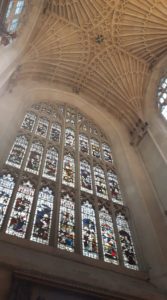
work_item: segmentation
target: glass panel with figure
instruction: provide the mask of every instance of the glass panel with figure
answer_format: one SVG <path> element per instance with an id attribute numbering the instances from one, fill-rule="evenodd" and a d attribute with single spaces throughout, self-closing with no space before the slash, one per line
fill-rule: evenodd
<path id="1" fill-rule="evenodd" d="M 37 142 L 36 142 L 32 144 L 31 148 L 27 162 L 27 164 L 25 170 L 37 175 L 39 174 L 39 172 L 42 156 L 43 151 L 43 147 L 41 143 Z"/>
<path id="2" fill-rule="evenodd" d="M 90 166 L 88 162 L 84 160 L 83 159 L 80 163 L 80 174 L 81 190 L 84 191 L 85 191 L 92 194 L 93 192 L 92 187 L 92 183 L 91 170 Z"/>
<path id="3" fill-rule="evenodd" d="M 55 123 L 53 123 L 51 127 L 50 137 L 50 141 L 51 140 L 54 142 L 60 143 L 58 142 L 60 142 L 61 130 L 61 126 L 59 124 Z"/>
<path id="4" fill-rule="evenodd" d="M 94 209 L 92 205 L 92 204 L 87 201 L 85 201 L 82 205 L 81 209 L 82 211 L 82 239 L 83 251 L 83 255 L 86 256 L 96 259 L 98 259 L 98 252 L 97 233 L 96 224 L 95 213 Z"/>
<path id="5" fill-rule="evenodd" d="M 24 238 L 25 236 L 28 223 L 33 199 L 35 190 L 30 182 L 31 181 L 27 181 L 22 184 L 20 184 L 17 192 L 12 211 L 10 217 L 8 225 L 6 232 L 11 235 L 14 235 L 21 238 Z"/>
<path id="6" fill-rule="evenodd" d="M 69 128 L 68 127 L 65 131 L 65 146 L 69 146 L 73 148 L 75 147 L 75 134 L 73 130 Z"/>
<path id="7" fill-rule="evenodd" d="M 99 142 L 95 141 L 97 140 L 91 139 L 91 152 L 92 156 L 96 157 L 97 158 L 101 158 L 101 155 Z"/>
<path id="8" fill-rule="evenodd" d="M 9 202 L 11 198 L 15 184 L 14 179 L 10 174 L 6 174 L 8 175 L 1 175 L 0 178 L 0 229 L 1 227 L 6 213 L 7 207 L 8 209 Z"/>
<path id="9" fill-rule="evenodd" d="M 109 171 L 107 174 L 108 177 L 108 181 L 110 189 L 112 200 L 113 202 L 123 205 L 122 197 L 121 192 L 119 186 L 117 175 L 112 171 Z"/>
<path id="10" fill-rule="evenodd" d="M 75 170 L 74 159 L 71 154 L 68 154 L 64 156 L 63 169 L 63 181 L 62 179 L 63 184 L 70 185 L 68 186 L 74 187 L 75 181 Z"/>
<path id="11" fill-rule="evenodd" d="M 6 162 L 6 164 L 10 165 L 17 168 L 20 168 L 22 164 L 25 154 L 28 144 L 27 138 L 24 136 L 20 136 L 18 137 L 17 137 L 15 142 L 11 150 L 8 158 Z"/>
<path id="12" fill-rule="evenodd" d="M 105 176 L 104 172 L 102 168 L 98 166 L 96 166 L 95 168 L 94 166 L 94 170 L 95 184 L 96 192 L 97 196 L 101 197 L 105 199 L 108 199 L 107 189 L 106 185 Z"/>
<path id="13" fill-rule="evenodd" d="M 74 128 L 76 121 L 76 117 L 75 113 L 72 109 L 68 108 L 66 114 L 66 123 L 70 123 Z"/>
<path id="14" fill-rule="evenodd" d="M 28 113 L 27 113 L 25 117 L 21 126 L 22 129 L 25 129 L 31 132 L 32 132 L 35 122 L 36 118 L 36 115 L 34 113 L 30 112 Z"/>
<path id="15" fill-rule="evenodd" d="M 57 170 L 58 158 L 58 154 L 57 150 L 53 147 L 47 150 L 45 162 L 43 173 L 43 177 L 56 181 Z"/>
<path id="16" fill-rule="evenodd" d="M 72 252 L 74 251 L 75 231 L 75 205 L 72 197 L 67 193 L 62 193 L 60 208 L 59 219 L 59 223 L 58 242 L 58 248 Z"/>
<path id="17" fill-rule="evenodd" d="M 114 231 L 112 219 L 109 213 L 104 206 L 99 212 L 100 225 L 101 231 L 102 240 L 103 248 L 104 261 L 112 263 L 118 265 L 119 263 L 117 249 L 117 245 L 116 243 Z"/>
<path id="18" fill-rule="evenodd" d="M 79 150 L 83 152 L 84 153 L 89 154 L 89 144 L 88 139 L 85 135 L 81 134 L 79 136 Z"/>
<path id="19" fill-rule="evenodd" d="M 125 267 L 136 270 L 138 270 L 138 265 L 135 252 L 133 243 L 130 230 L 129 227 L 128 222 L 124 214 L 120 213 L 119 212 L 116 218 L 116 221 L 119 234 L 121 245 L 122 250 L 123 254 L 124 263 Z"/>
<path id="20" fill-rule="evenodd" d="M 104 160 L 108 162 L 112 162 L 112 158 L 111 151 L 110 147 L 106 144 L 102 144 L 103 153 L 104 159 Z"/>
<path id="21" fill-rule="evenodd" d="M 52 215 L 53 209 L 53 202 L 54 198 L 52 190 L 51 190 L 47 187 L 42 189 L 39 193 L 37 203 L 33 228 L 31 239 L 32 240 L 36 242 L 48 245 L 49 243 L 50 232 Z"/>
<path id="22" fill-rule="evenodd" d="M 36 134 L 44 138 L 46 138 L 49 124 L 48 120 L 44 118 L 39 118 L 37 127 L 36 132 Z"/>

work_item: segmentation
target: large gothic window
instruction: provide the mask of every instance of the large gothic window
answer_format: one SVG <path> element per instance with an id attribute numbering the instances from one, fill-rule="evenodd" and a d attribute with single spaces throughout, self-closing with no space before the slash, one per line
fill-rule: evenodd
<path id="1" fill-rule="evenodd" d="M 75 108 L 64 105 L 40 103 L 32 106 L 21 122 L 20 129 L 7 156 L 6 161 L 0 174 L 0 225 L 1 231 L 18 238 L 29 239 L 31 243 L 40 243 L 44 246 L 48 245 L 59 248 L 59 251 L 78 253 L 85 256 L 89 259 L 102 260 L 106 263 L 123 266 L 130 269 L 139 270 L 127 212 L 120 190 L 119 182 L 113 160 L 111 148 L 105 136 L 95 124 Z"/>

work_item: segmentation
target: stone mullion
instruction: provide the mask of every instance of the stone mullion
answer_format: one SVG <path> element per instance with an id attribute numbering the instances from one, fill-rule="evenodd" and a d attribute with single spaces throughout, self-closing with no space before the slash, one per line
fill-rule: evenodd
<path id="1" fill-rule="evenodd" d="M 80 160 L 79 141 L 79 129 L 78 120 L 77 118 L 76 122 L 75 141 L 75 145 L 76 149 L 75 154 L 75 171 L 76 169 L 75 178 L 76 193 L 75 198 L 75 232 L 76 236 L 75 245 L 75 249 L 76 253 L 82 254 L 82 224 L 81 209 L 81 205 L 80 182 Z"/>
<path id="2" fill-rule="evenodd" d="M 51 125 L 51 121 L 48 127 L 48 132 L 46 138 L 41 138 L 40 140 L 43 146 L 43 150 L 41 162 L 39 173 L 37 176 L 38 176 L 37 181 L 38 182 L 36 188 L 32 205 L 31 210 L 29 221 L 27 228 L 26 236 L 24 236 L 28 239 L 32 238 L 31 237 L 31 234 L 33 229 L 33 225 L 35 216 L 35 212 L 37 205 L 38 199 L 38 195 L 41 188 L 41 184 L 43 171 L 44 166 L 46 157 L 48 142 L 49 144 L 49 134 Z M 36 128 L 35 129 L 36 131 Z"/>
<path id="3" fill-rule="evenodd" d="M 53 210 L 51 227 L 50 236 L 51 236 L 50 241 L 50 245 L 57 247 L 58 239 L 59 219 L 59 215 L 61 200 L 62 179 L 62 177 L 64 156 L 64 152 L 65 136 L 65 124 L 66 124 L 65 120 L 66 110 L 63 115 L 64 115 L 63 121 L 61 124 L 61 131 L 60 144 L 58 156 L 58 161 L 57 174 L 55 191 L 55 195 L 53 205 Z"/>

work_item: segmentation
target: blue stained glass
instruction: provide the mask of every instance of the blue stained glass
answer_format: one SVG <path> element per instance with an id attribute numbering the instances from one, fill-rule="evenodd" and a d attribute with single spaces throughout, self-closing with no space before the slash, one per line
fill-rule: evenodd
<path id="1" fill-rule="evenodd" d="M 40 118 L 38 121 L 38 125 L 36 130 L 36 134 L 44 138 L 46 138 L 49 124 L 48 120 L 44 118 Z"/>
<path id="2" fill-rule="evenodd" d="M 98 249 L 97 236 L 96 221 L 95 216 L 95 212 L 91 204 L 87 201 L 83 203 L 81 208 L 82 212 L 82 239 L 83 251 L 83 255 L 86 256 L 96 259 L 98 259 Z"/>
<path id="3" fill-rule="evenodd" d="M 6 213 L 7 207 L 8 209 L 9 202 L 11 198 L 13 191 L 15 185 L 13 177 L 9 174 L 5 175 L 0 176 L 0 228 L 2 224 Z"/>
<path id="4" fill-rule="evenodd" d="M 25 136 L 20 136 L 18 137 L 17 137 L 15 142 L 11 150 L 8 158 L 6 162 L 6 164 L 10 165 L 17 168 L 20 168 L 22 164 L 24 157 L 28 144 L 28 142 Z"/>
<path id="5" fill-rule="evenodd" d="M 61 126 L 59 124 L 55 123 L 53 124 L 52 125 L 50 135 L 50 140 L 55 141 L 53 142 L 58 142 L 58 143 L 60 142 L 61 130 Z"/>
<path id="6" fill-rule="evenodd" d="M 136 256 L 132 239 L 131 234 L 128 223 L 125 216 L 121 213 L 119 213 L 116 218 L 116 221 L 120 239 L 123 255 L 124 263 L 125 267 L 136 270 L 138 270 L 138 266 Z"/>
<path id="7" fill-rule="evenodd" d="M 65 193 L 61 198 L 60 212 L 59 217 L 59 224 L 58 243 L 58 247 L 61 249 L 66 250 L 72 252 L 74 251 L 75 231 L 75 216 L 74 212 L 75 210 L 75 206 L 72 197 L 67 193 Z"/>
<path id="8" fill-rule="evenodd" d="M 80 134 L 79 137 L 79 150 L 83 152 L 84 153 L 89 154 L 89 145 L 88 138 L 84 135 Z"/>
<path id="9" fill-rule="evenodd" d="M 73 130 L 69 128 L 68 127 L 65 131 L 65 146 L 69 146 L 73 148 L 75 147 L 75 134 Z"/>
<path id="10" fill-rule="evenodd" d="M 86 161 L 84 160 L 80 162 L 80 174 L 81 190 L 84 191 L 85 191 L 92 194 L 93 193 L 92 188 L 92 184 L 91 169 L 89 163 Z"/>
<path id="11" fill-rule="evenodd" d="M 38 175 L 39 173 L 40 166 L 42 157 L 43 150 L 43 146 L 39 143 L 37 142 L 32 144 L 31 148 L 27 162 L 27 164 L 25 170 L 35 174 Z"/>
<path id="12" fill-rule="evenodd" d="M 107 262 L 109 262 L 118 265 L 119 263 L 117 251 L 117 247 L 115 237 L 113 226 L 112 218 L 111 217 L 107 210 L 103 207 L 99 212 L 100 223 L 102 239 L 103 249 L 104 260 Z"/>
<path id="13" fill-rule="evenodd" d="M 110 171 L 107 173 L 109 185 L 112 199 L 113 202 L 123 205 L 122 197 L 121 192 L 120 190 L 117 176 L 114 172 Z"/>
<path id="14" fill-rule="evenodd" d="M 39 193 L 35 215 L 34 225 L 33 226 L 33 231 L 31 236 L 31 240 L 32 240 L 39 243 L 45 244 L 49 244 L 50 231 L 51 223 L 53 208 L 53 203 L 54 197 L 52 191 L 47 187 L 42 189 Z"/>
<path id="15" fill-rule="evenodd" d="M 108 162 L 112 162 L 112 158 L 111 151 L 110 147 L 106 144 L 102 144 L 103 154 L 104 156 L 104 160 Z"/>
<path id="16" fill-rule="evenodd" d="M 97 166 L 95 167 L 94 168 L 94 172 L 95 182 L 96 192 L 97 196 L 101 197 L 105 199 L 108 199 L 107 189 L 106 185 L 105 176 L 104 172 L 102 168 L 98 166 Z"/>
<path id="17" fill-rule="evenodd" d="M 58 154 L 57 150 L 53 147 L 47 150 L 45 162 L 43 173 L 43 177 L 56 181 L 57 170 L 58 158 Z"/>
<path id="18" fill-rule="evenodd" d="M 21 238 L 24 238 L 25 236 L 28 223 L 33 199 L 35 190 L 34 189 L 32 185 L 29 181 L 27 181 L 20 185 L 19 186 L 14 203 L 10 218 L 6 232 L 9 234 L 14 235 Z"/>

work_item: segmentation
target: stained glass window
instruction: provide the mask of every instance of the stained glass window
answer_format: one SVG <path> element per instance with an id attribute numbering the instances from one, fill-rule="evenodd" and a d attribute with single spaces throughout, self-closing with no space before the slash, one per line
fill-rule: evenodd
<path id="1" fill-rule="evenodd" d="M 19 185 L 13 207 L 10 217 L 7 230 L 6 232 L 9 234 L 17 236 L 21 238 L 24 238 L 25 236 L 28 223 L 33 199 L 35 190 L 34 189 L 32 185 L 29 181 L 28 181 L 21 184 Z"/>
<path id="2" fill-rule="evenodd" d="M 160 80 L 159 87 L 158 85 L 157 98 L 158 106 L 160 110 L 161 113 L 166 120 L 167 120 L 167 76 L 165 73 L 165 77 L 164 75 Z"/>
<path id="3" fill-rule="evenodd" d="M 35 114 L 30 112 L 31 113 L 27 113 L 23 121 L 21 128 L 25 129 L 29 131 L 32 131 L 35 123 L 36 116 Z"/>
<path id="4" fill-rule="evenodd" d="M 91 153 L 94 157 L 99 158 L 101 158 L 101 155 L 99 142 L 95 141 L 97 140 L 91 139 Z"/>
<path id="5" fill-rule="evenodd" d="M 107 189 L 106 185 L 105 176 L 104 172 L 102 168 L 98 166 L 97 166 L 95 167 L 94 168 L 94 172 L 95 182 L 96 192 L 97 196 L 101 197 L 105 199 L 108 199 Z"/>
<path id="6" fill-rule="evenodd" d="M 47 134 L 48 128 L 49 123 L 47 119 L 43 118 L 40 118 L 38 121 L 38 125 L 36 130 L 36 134 L 44 138 L 46 138 Z"/>
<path id="7" fill-rule="evenodd" d="M 59 124 L 55 123 L 53 124 L 52 125 L 50 135 L 50 140 L 51 140 L 58 143 L 60 142 L 61 130 L 61 126 Z"/>
<path id="8" fill-rule="evenodd" d="M 74 187 L 75 181 L 75 171 L 74 158 L 70 155 L 72 154 L 68 154 L 64 156 L 63 169 L 63 183 L 72 187 Z"/>
<path id="9" fill-rule="evenodd" d="M 31 106 L 24 118 L 21 127 L 21 133 L 17 136 L 6 162 L 8 166 L 4 167 L 5 173 L 1 172 L 0 181 L 0 231 L 5 230 L 9 234 L 22 238 L 29 237 L 33 241 L 41 244 L 53 246 L 53 240 L 57 240 L 54 247 L 71 252 L 80 251 L 86 257 L 97 259 L 102 256 L 105 262 L 138 270 L 138 266 L 131 234 L 126 217 L 126 208 L 123 203 L 117 176 L 112 161 L 112 153 L 106 137 L 90 120 L 76 109 L 65 104 L 61 105 L 55 104 L 39 103 Z M 28 180 L 28 175 L 35 184 L 40 191 L 36 194 L 32 183 Z M 80 228 L 74 228 L 81 225 L 82 231 L 82 240 L 79 242 L 79 234 L 74 234 L 80 232 Z M 124 212 L 115 216 L 115 212 L 122 211 Z M 77 217 L 75 220 L 75 210 L 77 206 Z M 50 238 L 51 234 L 51 229 L 55 237 Z M 9 174 L 16 174 L 15 179 Z M 5 218 L 10 214 L 9 220 Z M 3 227 L 8 223 L 7 229 Z M 55 220 L 56 216 L 60 217 Z M 81 192 L 81 200 L 79 195 Z M 32 203 L 33 208 L 31 213 Z"/>
<path id="10" fill-rule="evenodd" d="M 85 135 L 81 134 L 79 136 L 79 147 L 80 151 L 82 151 L 84 153 L 89 154 L 89 144 L 88 139 Z"/>
<path id="11" fill-rule="evenodd" d="M 114 232 L 112 219 L 108 211 L 107 211 L 104 206 L 99 212 L 100 225 L 101 231 L 102 240 L 103 248 L 104 261 L 109 262 L 111 262 L 117 265 L 118 264 L 119 264 L 117 249 L 117 246 Z"/>
<path id="12" fill-rule="evenodd" d="M 83 160 L 80 163 L 80 173 L 81 189 L 83 191 L 85 191 L 92 194 L 93 193 L 92 188 L 92 183 L 91 170 L 90 165 L 87 161 Z"/>
<path id="13" fill-rule="evenodd" d="M 1 175 L 0 178 L 0 228 L 2 224 L 6 213 L 6 211 L 8 207 L 9 202 L 11 198 L 15 184 L 13 177 L 9 174 L 5 175 Z"/>
<path id="14" fill-rule="evenodd" d="M 58 242 L 58 246 L 61 250 L 62 249 L 72 252 L 74 251 L 75 231 L 75 207 L 73 199 L 69 194 L 70 193 L 63 192 L 65 193 L 62 193 L 60 208 L 59 219 L 59 223 Z"/>
<path id="15" fill-rule="evenodd" d="M 102 144 L 103 154 L 105 161 L 110 162 L 112 162 L 111 150 L 109 146 L 106 144 Z"/>
<path id="16" fill-rule="evenodd" d="M 67 128 L 65 132 L 65 146 L 69 146 L 73 148 L 75 147 L 75 134 L 73 130 L 69 128 Z"/>
<path id="17" fill-rule="evenodd" d="M 82 237 L 83 251 L 83 255 L 86 256 L 97 259 L 98 257 L 98 251 L 97 234 L 96 221 L 95 216 L 95 212 L 93 207 L 92 204 L 87 201 L 85 201 L 82 205 Z"/>
<path id="18" fill-rule="evenodd" d="M 24 0 L 19 0 L 17 3 L 15 13 L 15 15 L 20 14 L 24 6 Z"/>
<path id="19" fill-rule="evenodd" d="M 57 170 L 58 158 L 58 154 L 57 150 L 53 147 L 47 150 L 45 162 L 43 173 L 43 177 L 50 179 L 55 181 L 56 180 Z"/>
<path id="20" fill-rule="evenodd" d="M 43 150 L 43 146 L 38 142 L 36 142 L 32 144 L 28 159 L 27 164 L 25 170 L 35 174 L 38 175 L 41 162 Z"/>
<path id="21" fill-rule="evenodd" d="M 118 182 L 118 180 L 117 176 L 114 172 L 110 171 L 107 173 L 109 185 L 112 199 L 113 202 L 123 205 L 122 197 Z"/>
<path id="22" fill-rule="evenodd" d="M 116 220 L 119 234 L 122 250 L 124 262 L 124 265 L 128 268 L 138 270 L 138 265 L 135 252 L 134 247 L 132 240 L 131 234 L 128 223 L 125 216 L 121 213 L 120 212 L 117 216 Z"/>
<path id="23" fill-rule="evenodd" d="M 6 164 L 10 165 L 17 168 L 20 168 L 22 164 L 24 157 L 28 144 L 27 138 L 24 136 L 18 136 L 11 150 L 8 158 L 6 162 Z"/>
<path id="24" fill-rule="evenodd" d="M 47 187 L 42 189 L 39 193 L 37 203 L 34 222 L 32 235 L 31 236 L 31 240 L 35 241 L 36 242 L 44 244 L 48 244 L 49 242 L 50 233 L 51 223 L 53 208 L 53 200 L 54 198 L 52 190 L 51 190 Z"/>

